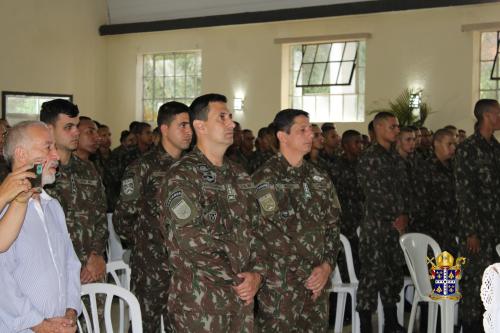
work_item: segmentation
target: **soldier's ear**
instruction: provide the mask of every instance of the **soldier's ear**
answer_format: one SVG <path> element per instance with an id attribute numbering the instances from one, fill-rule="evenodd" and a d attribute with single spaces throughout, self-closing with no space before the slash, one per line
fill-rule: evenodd
<path id="1" fill-rule="evenodd" d="M 286 143 L 287 139 L 287 134 L 283 131 L 278 131 L 276 135 L 278 139 L 279 142 L 282 143 Z"/>
<path id="2" fill-rule="evenodd" d="M 197 133 L 205 133 L 206 131 L 206 126 L 204 121 L 200 120 L 194 120 L 193 123 L 193 128 L 196 132 Z"/>

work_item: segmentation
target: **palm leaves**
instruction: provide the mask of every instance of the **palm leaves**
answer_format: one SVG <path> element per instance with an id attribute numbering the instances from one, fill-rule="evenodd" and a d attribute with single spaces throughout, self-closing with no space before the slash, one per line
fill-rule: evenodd
<path id="1" fill-rule="evenodd" d="M 415 109 L 409 105 L 413 95 L 419 93 L 406 88 L 394 101 L 389 101 L 389 106 L 386 108 L 382 108 L 369 111 L 368 114 L 375 114 L 382 111 L 389 112 L 395 115 L 399 122 L 400 126 L 409 126 L 411 125 L 419 127 L 423 125 L 428 116 L 432 113 L 430 106 L 426 103 L 422 102 L 420 105 L 420 109 Z"/>

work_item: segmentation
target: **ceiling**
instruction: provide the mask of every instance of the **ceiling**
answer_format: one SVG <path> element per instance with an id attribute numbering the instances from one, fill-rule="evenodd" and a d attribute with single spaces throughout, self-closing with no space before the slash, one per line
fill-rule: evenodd
<path id="1" fill-rule="evenodd" d="M 210 16 L 251 12 L 258 12 L 282 9 L 309 7 L 325 5 L 332 5 L 367 1 L 365 0 L 181 0 L 107 0 L 109 16 L 109 24 L 116 24 L 146 22 Z M 368 1 L 380 2 L 384 0 L 370 0 Z"/>

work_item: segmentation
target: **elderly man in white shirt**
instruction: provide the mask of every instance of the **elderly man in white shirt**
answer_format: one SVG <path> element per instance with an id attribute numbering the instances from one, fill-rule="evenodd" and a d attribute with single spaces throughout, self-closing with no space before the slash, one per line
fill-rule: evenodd
<path id="1" fill-rule="evenodd" d="M 58 201 L 52 198 L 40 188 L 38 193 L 35 188 L 23 196 L 16 197 L 15 201 L 28 205 L 23 225 L 18 237 L 7 252 L 0 254 L 0 332 L 32 332 L 39 333 L 52 332 L 63 333 L 76 331 L 76 317 L 81 312 L 80 289 L 80 271 L 81 265 L 74 251 L 67 229 L 63 211 Z M 4 148 L 4 155 L 14 170 L 30 165 L 43 164 L 42 186 L 54 182 L 59 157 L 54 146 L 54 141 L 48 129 L 44 123 L 33 121 L 18 124 L 10 130 Z"/>

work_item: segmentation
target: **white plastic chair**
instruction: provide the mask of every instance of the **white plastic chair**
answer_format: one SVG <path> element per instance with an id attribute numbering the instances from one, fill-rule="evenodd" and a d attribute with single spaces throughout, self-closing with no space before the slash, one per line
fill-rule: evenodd
<path id="1" fill-rule="evenodd" d="M 130 290 L 131 272 L 130 267 L 122 259 L 117 261 L 112 261 L 107 263 L 106 266 L 107 273 L 111 275 L 115 284 L 128 290 Z"/>
<path id="2" fill-rule="evenodd" d="M 115 284 L 120 287 L 130 290 L 131 270 L 129 266 L 121 260 L 107 263 L 106 268 L 108 274 L 110 274 Z M 125 316 L 125 305 L 123 300 L 119 298 L 119 328 L 118 333 L 125 333 L 125 323 L 126 325 Z"/>
<path id="3" fill-rule="evenodd" d="M 337 302 L 334 332 L 342 332 L 345 310 L 346 300 L 348 293 L 351 297 L 351 304 L 352 332 L 360 332 L 359 315 L 356 309 L 356 296 L 358 285 L 358 281 L 355 272 L 353 262 L 351 246 L 348 240 L 344 235 L 340 234 L 340 239 L 343 246 L 348 271 L 349 281 L 348 283 L 342 282 L 338 265 L 335 268 L 331 278 L 331 284 L 332 286 L 329 292 L 337 293 Z"/>
<path id="4" fill-rule="evenodd" d="M 500 244 L 496 245 L 496 251 L 499 256 L 500 256 Z"/>
<path id="5" fill-rule="evenodd" d="M 119 237 L 115 232 L 112 220 L 112 214 L 108 212 L 107 217 L 108 228 L 109 234 L 107 248 L 107 254 L 109 262 L 123 260 L 123 255 L 125 252 L 122 245 L 121 241 Z"/>
<path id="6" fill-rule="evenodd" d="M 82 285 L 81 296 L 88 296 L 90 300 L 91 316 L 85 306 L 85 304 L 82 300 L 82 306 L 83 308 L 82 315 L 85 322 L 88 333 L 100 333 L 99 318 L 97 308 L 96 294 L 105 294 L 106 298 L 104 310 L 104 318 L 105 332 L 114 332 L 111 317 L 111 309 L 114 296 L 126 301 L 129 308 L 129 317 L 131 320 L 132 333 L 142 333 L 142 320 L 140 306 L 135 296 L 129 291 L 124 288 L 112 284 L 98 283 L 93 283 Z M 80 332 L 83 332 L 80 322 L 78 320 L 78 328 Z"/>
<path id="7" fill-rule="evenodd" d="M 436 326 L 438 305 L 441 309 L 441 333 L 452 333 L 454 329 L 454 310 L 455 304 L 459 301 L 447 299 L 439 300 L 434 300 L 429 297 L 432 291 L 432 287 L 429 277 L 429 271 L 426 258 L 427 258 L 428 248 L 430 246 L 433 252 L 434 257 L 437 258 L 442 251 L 436 241 L 429 236 L 418 233 L 409 233 L 400 237 L 400 244 L 403 250 L 406 262 L 415 288 L 415 292 L 412 307 L 408 329 L 408 333 L 412 333 L 415 320 L 418 303 L 423 301 L 429 303 L 429 311 L 427 332 L 435 332 Z"/>

